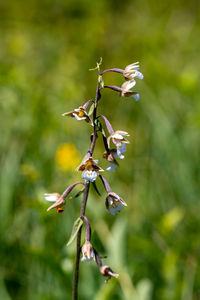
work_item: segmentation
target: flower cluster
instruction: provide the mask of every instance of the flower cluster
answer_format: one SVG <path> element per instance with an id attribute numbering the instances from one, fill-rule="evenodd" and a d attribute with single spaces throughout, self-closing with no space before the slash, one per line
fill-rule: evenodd
<path id="1" fill-rule="evenodd" d="M 93 154 L 97 138 L 101 136 L 103 140 L 104 146 L 103 158 L 107 160 L 109 164 L 106 170 L 112 173 L 119 165 L 117 159 L 124 159 L 124 154 L 126 151 L 126 147 L 129 142 L 127 138 L 129 135 L 126 131 L 118 130 L 114 131 L 112 126 L 105 116 L 97 114 L 97 109 L 102 90 L 108 88 L 117 92 L 122 97 L 128 97 L 132 96 L 136 101 L 139 100 L 139 93 L 131 89 L 136 85 L 136 79 L 143 79 L 143 75 L 139 70 L 139 64 L 138 62 L 130 64 L 123 69 L 119 69 L 115 68 L 106 70 L 100 72 L 101 61 L 94 70 L 98 70 L 98 81 L 97 85 L 96 96 L 94 100 L 89 100 L 85 103 L 72 111 L 64 113 L 63 116 L 67 116 L 72 117 L 79 121 L 83 120 L 90 125 L 93 130 L 91 137 L 91 144 L 81 164 L 77 167 L 77 171 L 82 172 L 82 178 L 85 182 L 76 182 L 69 186 L 61 195 L 57 193 L 47 193 L 44 195 L 46 200 L 50 202 L 55 202 L 46 210 L 48 211 L 55 208 L 59 212 L 63 212 L 63 207 L 66 203 L 66 198 L 76 185 L 80 184 L 84 186 L 83 194 L 83 198 L 80 212 L 80 216 L 75 222 L 75 233 L 73 236 L 77 235 L 77 251 L 76 260 L 79 260 L 80 249 L 81 249 L 82 253 L 81 261 L 87 261 L 94 260 L 97 264 L 102 275 L 107 277 L 106 283 L 111 277 L 117 278 L 119 275 L 113 271 L 109 266 L 103 264 L 97 251 L 93 246 L 91 242 L 91 226 L 89 221 L 85 215 L 85 211 L 89 190 L 90 183 L 94 186 L 96 191 L 98 192 L 95 182 L 99 177 L 106 191 L 105 205 L 108 212 L 114 216 L 122 210 L 127 204 L 121 197 L 111 190 L 111 188 L 107 181 L 100 173 L 104 171 L 98 164 L 98 160 L 93 159 Z M 121 73 L 124 77 L 125 81 L 121 87 L 105 85 L 103 79 L 103 74 L 107 72 L 114 72 Z M 80 248 L 81 230 L 84 220 L 86 224 L 86 232 L 85 241 L 81 248 Z M 78 272 L 78 270 L 75 270 L 75 279 Z M 73 284 L 77 289 L 77 283 Z M 80 266 L 77 262 L 75 266 Z M 89 113 L 87 110 L 90 105 Z M 104 129 L 106 129 L 107 134 L 106 134 Z M 102 119 L 104 122 L 102 125 Z"/>

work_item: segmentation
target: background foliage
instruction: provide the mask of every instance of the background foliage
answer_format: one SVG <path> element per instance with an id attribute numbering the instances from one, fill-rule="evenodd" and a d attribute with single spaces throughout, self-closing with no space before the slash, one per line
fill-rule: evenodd
<path id="1" fill-rule="evenodd" d="M 72 275 L 75 252 L 75 243 L 67 249 L 66 245 L 74 220 L 78 217 L 81 198 L 71 199 L 67 204 L 63 214 L 58 214 L 54 211 L 46 212 L 48 204 L 43 199 L 43 192 L 61 192 L 81 176 L 73 171 L 87 150 L 89 142 L 88 124 L 61 117 L 62 113 L 77 107 L 95 95 L 96 73 L 88 71 L 102 55 L 104 68 L 115 67 L 123 68 L 132 62 L 139 61 L 145 78 L 135 86 L 141 95 L 141 101 L 136 103 L 129 98 L 124 99 L 108 90 L 103 90 L 100 111 L 110 119 L 114 128 L 128 131 L 131 136 L 126 158 L 114 174 L 104 173 L 114 191 L 124 198 L 128 205 L 116 218 L 106 213 L 104 203 L 105 194 L 99 182 L 97 184 L 102 194 L 101 198 L 92 189 L 88 200 L 87 215 L 93 227 L 93 243 L 102 255 L 106 255 L 105 263 L 110 265 L 120 275 L 119 280 L 112 280 L 106 285 L 94 263 L 82 263 L 80 270 L 80 299 L 169 300 L 200 300 L 200 280 L 199 257 L 200 244 L 199 159 L 199 130 L 200 126 L 199 75 L 200 66 L 199 53 L 200 46 L 199 33 L 200 26 L 199 1 L 171 0 L 166 1 L 144 0 L 106 0 L 92 1 L 88 0 L 64 1 L 54 0 L 2 1 L 0 3 L 0 72 L 1 142 L 0 209 L 0 299 L 71 299 Z M 105 83 L 121 85 L 124 79 L 118 74 L 105 74 Z M 100 165 L 105 169 L 107 164 L 102 158 L 103 144 L 98 140 L 95 158 L 100 158 Z"/>

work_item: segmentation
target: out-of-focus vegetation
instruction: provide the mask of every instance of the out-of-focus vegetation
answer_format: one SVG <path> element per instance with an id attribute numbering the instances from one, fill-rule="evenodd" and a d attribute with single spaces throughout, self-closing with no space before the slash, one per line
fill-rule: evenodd
<path id="1" fill-rule="evenodd" d="M 103 68 L 116 67 L 123 68 L 132 62 L 139 61 L 145 77 L 143 81 L 137 81 L 136 90 L 140 92 L 141 101 L 137 102 L 130 98 L 121 98 L 110 90 L 103 90 L 100 111 L 107 116 L 115 129 L 128 131 L 131 136 L 126 157 L 114 174 L 104 173 L 114 190 L 129 204 L 117 217 L 108 215 L 104 206 L 105 193 L 100 183 L 96 182 L 103 196 L 99 197 L 91 188 L 86 214 L 91 222 L 93 231 L 92 242 L 104 258 L 104 263 L 109 265 L 120 275 L 119 280 L 111 280 L 106 286 L 95 263 L 82 263 L 80 267 L 80 300 L 120 300 L 200 300 L 200 271 L 199 267 L 200 237 L 200 202 L 199 198 L 200 148 L 200 90 L 199 79 L 200 61 L 199 57 L 200 41 L 199 36 L 200 24 L 199 1 L 112 0 L 22 1 L 2 1 L 0 3 L 0 72 L 1 142 L 0 209 L 0 299 L 6 300 L 11 299 L 71 299 L 72 277 L 75 249 L 75 242 L 68 249 L 66 245 L 74 220 L 78 217 L 81 197 L 67 201 L 64 213 L 58 214 L 54 211 L 46 212 L 48 205 L 43 198 L 44 192 L 63 192 L 67 186 L 80 178 L 80 174 L 74 171 L 86 152 L 89 144 L 88 125 L 84 122 L 62 117 L 62 113 L 74 109 L 95 95 L 97 75 L 88 71 L 103 56 Z M 119 85 L 124 81 L 121 74 L 105 74 L 105 83 Z M 102 159 L 103 145 L 99 138 L 94 158 L 100 158 L 100 165 L 105 169 L 108 163 Z M 71 195 L 76 195 L 78 188 Z"/>

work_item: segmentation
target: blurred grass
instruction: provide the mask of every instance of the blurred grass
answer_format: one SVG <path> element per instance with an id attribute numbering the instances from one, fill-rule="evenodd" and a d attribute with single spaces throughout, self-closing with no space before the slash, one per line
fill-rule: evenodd
<path id="1" fill-rule="evenodd" d="M 59 215 L 54 212 L 46 213 L 47 204 L 43 199 L 43 192 L 62 192 L 67 186 L 80 178 L 80 174 L 59 167 L 55 157 L 62 145 L 72 143 L 79 154 L 83 157 L 87 151 L 89 140 L 87 124 L 61 117 L 62 113 L 76 108 L 95 95 L 96 73 L 88 71 L 102 55 L 104 68 L 113 67 L 123 68 L 132 62 L 139 61 L 145 77 L 136 87 L 142 98 L 137 104 L 130 99 L 123 99 L 108 90 L 102 92 L 100 112 L 107 116 L 115 129 L 127 130 L 131 136 L 125 160 L 120 161 L 120 166 L 114 174 L 105 174 L 114 191 L 124 198 L 128 205 L 117 218 L 105 213 L 104 201 L 105 195 L 101 185 L 97 183 L 103 197 L 98 197 L 93 189 L 88 202 L 87 215 L 91 222 L 93 231 L 93 242 L 101 254 L 109 257 L 104 261 L 120 274 L 119 281 L 113 280 L 106 286 L 95 265 L 83 263 L 80 270 L 80 299 L 172 300 L 196 300 L 200 298 L 199 247 L 200 243 L 199 164 L 200 145 L 199 130 L 200 126 L 199 75 L 200 64 L 199 53 L 200 44 L 199 35 L 200 24 L 199 1 L 178 0 L 162 2 L 145 0 L 107 1 L 72 0 L 64 1 L 13 1 L 0 1 L 0 112 L 1 137 L 0 212 L 0 299 L 71 299 L 72 275 L 75 252 L 75 245 L 66 248 L 73 221 L 77 218 L 81 199 L 77 198 L 67 203 L 65 212 Z M 124 80 L 117 74 L 105 74 L 105 83 L 121 85 Z M 102 141 L 98 141 L 95 157 L 100 159 L 100 164 L 104 169 L 107 163 L 101 158 L 103 149 Z"/>

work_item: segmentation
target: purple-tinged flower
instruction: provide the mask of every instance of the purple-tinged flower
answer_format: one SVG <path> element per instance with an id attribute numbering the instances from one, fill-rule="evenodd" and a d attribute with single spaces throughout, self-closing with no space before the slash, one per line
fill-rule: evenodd
<path id="1" fill-rule="evenodd" d="M 89 181 L 93 182 L 95 181 L 98 175 L 98 171 L 99 172 L 105 171 L 103 169 L 98 166 L 97 167 L 98 160 L 94 160 L 92 159 L 94 158 L 90 157 L 82 163 L 81 164 L 77 169 L 77 171 L 82 171 L 82 177 L 86 182 L 87 184 Z"/>
<path id="2" fill-rule="evenodd" d="M 119 276 L 120 275 L 116 273 L 108 266 L 104 265 L 100 267 L 100 271 L 102 275 L 108 277 L 108 278 L 105 282 L 105 283 L 109 282 L 107 281 L 110 280 L 112 276 L 113 277 L 118 278 Z"/>
<path id="3" fill-rule="evenodd" d="M 83 255 L 81 259 L 82 263 L 84 261 L 88 261 L 96 259 L 95 258 L 95 254 L 91 243 L 89 242 L 91 241 L 86 241 L 82 247 L 82 255 Z"/>
<path id="4" fill-rule="evenodd" d="M 77 121 L 78 120 L 79 121 L 84 120 L 88 123 L 92 125 L 92 122 L 85 109 L 83 109 L 85 108 L 81 106 L 77 109 L 72 110 L 74 111 L 64 113 L 63 115 L 62 113 L 62 116 L 66 116 L 75 117 Z"/>
<path id="5" fill-rule="evenodd" d="M 117 157 L 123 160 L 124 156 L 122 153 L 126 152 L 126 144 L 131 143 L 123 136 L 129 136 L 129 134 L 127 132 L 118 130 L 119 131 L 116 131 L 108 137 L 107 141 L 108 143 L 109 148 L 110 146 L 110 141 L 112 138 L 112 142 L 116 145 L 117 149 L 116 156 Z"/>
<path id="6" fill-rule="evenodd" d="M 128 97 L 132 96 L 137 92 L 132 91 L 131 89 L 136 85 L 136 81 L 133 79 L 132 80 L 124 82 L 121 87 L 121 96 L 124 97 Z"/>
<path id="7" fill-rule="evenodd" d="M 135 78 L 141 79 L 142 80 L 144 76 L 143 75 L 140 71 L 139 73 L 139 62 L 135 62 L 137 63 L 133 63 L 127 66 L 126 67 L 123 74 L 124 74 L 125 79 L 128 80 L 133 80 Z"/>
<path id="8" fill-rule="evenodd" d="M 57 208 L 57 212 L 63 212 L 63 209 L 61 207 L 65 205 L 65 203 L 66 203 L 64 199 L 60 194 L 56 193 L 46 193 L 44 194 L 45 200 L 46 200 L 50 202 L 55 202 L 54 204 L 50 206 L 47 210 L 48 211 L 52 209 Z"/>
<path id="9" fill-rule="evenodd" d="M 126 202 L 119 196 L 115 193 L 113 192 L 109 192 L 111 193 L 107 193 L 109 194 L 107 195 L 105 204 L 107 209 L 112 215 L 116 215 L 117 212 L 122 210 L 124 206 L 127 206 Z"/>
<path id="10" fill-rule="evenodd" d="M 135 86 L 136 82 L 133 78 L 132 80 L 124 82 L 121 87 L 121 90 L 120 95 L 123 97 L 128 97 L 132 96 L 135 100 L 136 101 L 138 101 L 140 98 L 139 93 L 131 90 L 134 86 Z"/>

